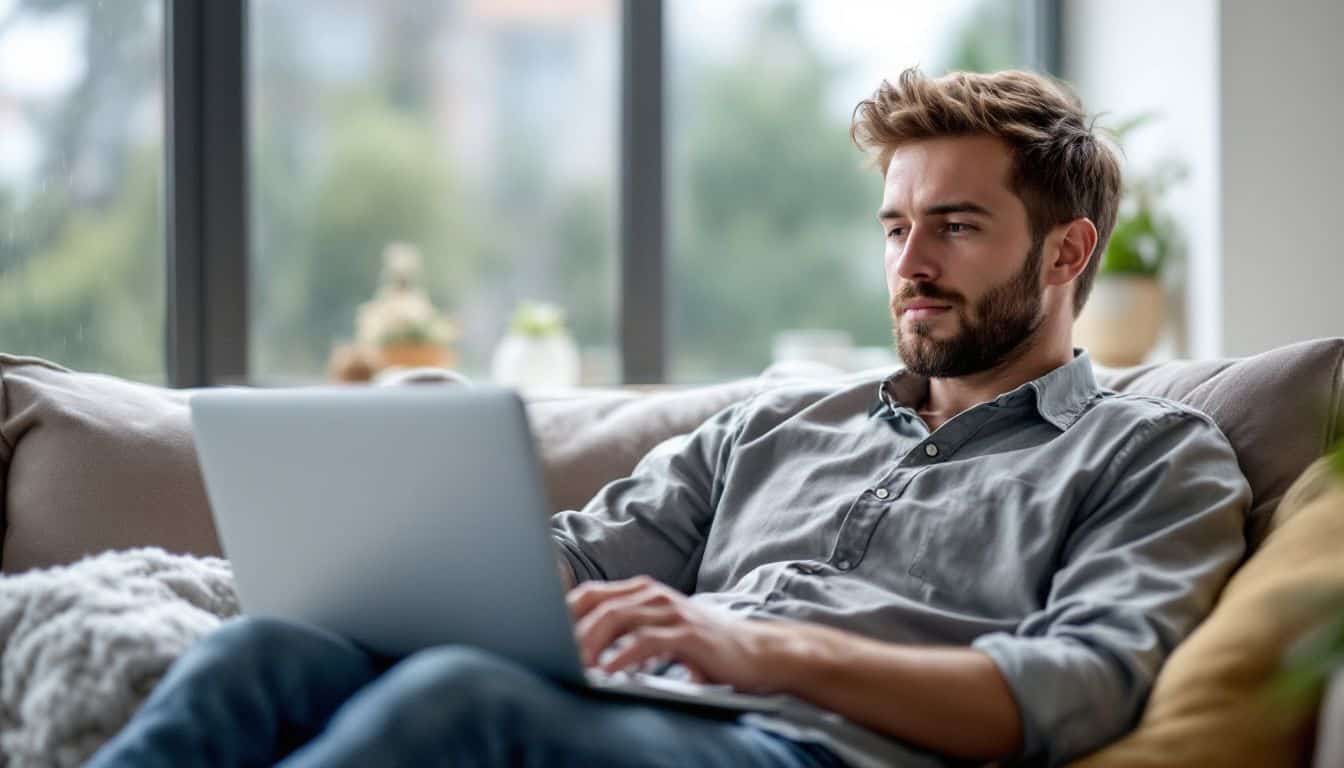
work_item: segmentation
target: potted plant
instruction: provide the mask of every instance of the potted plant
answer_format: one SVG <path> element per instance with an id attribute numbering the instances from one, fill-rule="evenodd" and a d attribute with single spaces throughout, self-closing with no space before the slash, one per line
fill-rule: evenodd
<path id="1" fill-rule="evenodd" d="M 1160 208 L 1161 198 L 1169 187 L 1184 176 L 1185 168 L 1177 162 L 1166 162 L 1153 173 L 1132 175 L 1127 182 L 1116 224 L 1101 259 L 1088 304 L 1075 323 L 1075 339 L 1102 365 L 1117 367 L 1134 365 L 1143 361 L 1156 343 L 1165 317 L 1165 295 L 1161 280 L 1164 270 L 1174 255 L 1177 235 L 1174 223 Z M 1151 120 L 1151 115 L 1143 115 L 1129 121 L 1114 131 L 1121 143 L 1131 131 Z"/>
<path id="2" fill-rule="evenodd" d="M 366 380 L 382 370 L 397 367 L 451 367 L 456 362 L 451 346 L 456 337 L 456 329 L 451 320 L 436 310 L 423 286 L 422 259 L 418 249 L 406 243 L 391 243 L 384 249 L 380 284 L 374 298 L 358 307 L 356 315 L 356 339 L 352 345 L 339 345 L 333 351 L 331 366 L 334 378 L 347 381 Z"/>
<path id="3" fill-rule="evenodd" d="M 528 388 L 573 387 L 578 385 L 580 376 L 580 358 L 577 346 L 565 328 L 563 310 L 556 305 L 542 302 L 522 302 L 514 313 L 508 333 L 497 346 L 492 359 L 492 378 L 497 384 Z"/>

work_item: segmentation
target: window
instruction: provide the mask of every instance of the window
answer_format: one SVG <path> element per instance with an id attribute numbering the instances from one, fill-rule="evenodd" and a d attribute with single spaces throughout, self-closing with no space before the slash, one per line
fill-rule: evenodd
<path id="1" fill-rule="evenodd" d="M 563 3 L 492 0 L 446 3 L 435 0 L 257 0 L 251 4 L 250 121 L 252 255 L 250 343 L 252 375 L 262 379 L 322 377 L 333 346 L 354 335 L 357 307 L 374 296 L 385 252 L 419 253 L 429 298 L 455 325 L 455 364 L 471 376 L 487 375 L 491 354 L 521 301 L 544 301 L 561 306 L 582 353 L 584 383 L 617 381 L 613 237 L 613 181 L 616 158 L 618 5 L 612 0 L 571 0 Z"/>
<path id="2" fill-rule="evenodd" d="M 878 81 L 918 62 L 929 71 L 1049 64 L 1057 30 L 1058 0 L 674 0 L 254 0 L 241 4 L 196 0 L 0 0 L 0 297 L 0 351 L 45 356 L 67 365 L 178 385 L 309 382 L 325 379 L 334 348 L 356 335 L 358 314 L 385 276 L 416 262 L 429 300 L 452 321 L 454 366 L 483 378 L 517 307 L 530 300 L 560 305 L 581 351 L 581 383 L 699 381 L 755 373 L 799 345 L 842 353 L 833 363 L 875 365 L 891 355 L 874 209 L 880 181 L 848 142 L 849 111 Z"/>
<path id="3" fill-rule="evenodd" d="M 165 273 L 162 192 L 163 14 L 160 2 L 149 0 L 40 2 L 0 0 L 0 133 L 6 145 L 0 155 L 0 351 L 42 356 L 72 367 L 154 382 L 164 380 Z"/>
<path id="4" fill-rule="evenodd" d="M 952 69 L 992 70 L 1024 65 L 1024 7 L 1016 0 L 944 3 L 883 0 L 828 2 L 680 0 L 667 3 L 670 89 L 668 113 L 670 378 L 687 382 L 758 373 L 790 344 L 809 344 L 828 361 L 858 368 L 890 359 L 891 334 L 882 264 L 882 238 L 874 217 L 881 194 L 880 178 L 851 144 L 848 133 L 852 109 L 883 80 L 916 63 L 932 74 Z"/>

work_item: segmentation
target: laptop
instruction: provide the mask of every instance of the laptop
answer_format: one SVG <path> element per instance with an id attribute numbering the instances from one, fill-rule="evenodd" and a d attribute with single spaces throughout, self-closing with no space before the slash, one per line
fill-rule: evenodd
<path id="1" fill-rule="evenodd" d="M 190 400 L 194 437 L 214 519 L 224 553 L 230 559 L 243 612 L 315 624 L 345 637 L 379 655 L 397 658 L 440 644 L 465 644 L 494 652 L 559 682 L 610 696 L 648 700 L 729 717 L 746 712 L 775 713 L 798 701 L 792 697 L 746 695 L 718 686 L 640 673 L 609 676 L 583 668 L 557 567 L 558 548 L 549 535 L 548 510 L 539 464 L 522 402 L 514 391 L 490 387 L 346 388 L 214 390 L 197 393 Z"/>

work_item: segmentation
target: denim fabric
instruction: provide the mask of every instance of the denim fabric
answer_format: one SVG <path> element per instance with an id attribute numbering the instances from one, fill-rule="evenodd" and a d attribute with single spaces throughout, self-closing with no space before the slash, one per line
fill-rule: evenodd
<path id="1" fill-rule="evenodd" d="M 346 640 L 316 628 L 268 619 L 243 618 L 225 624 L 180 659 L 123 731 L 92 758 L 92 768 L 279 765 L 285 768 L 338 768 L 342 766 L 686 766 L 826 768 L 843 764 L 823 747 L 784 739 L 732 720 L 720 720 L 632 702 L 609 700 L 561 687 L 509 661 L 480 650 L 455 645 L 430 649 L 394 663 L 374 658 Z"/>

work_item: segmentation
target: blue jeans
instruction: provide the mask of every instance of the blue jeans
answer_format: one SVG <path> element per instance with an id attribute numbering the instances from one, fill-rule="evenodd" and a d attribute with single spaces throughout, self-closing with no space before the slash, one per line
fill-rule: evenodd
<path id="1" fill-rule="evenodd" d="M 566 688 L 498 656 L 469 647 L 445 646 L 420 652 L 394 664 L 374 658 L 345 639 L 317 628 L 268 619 L 245 618 L 228 622 L 189 651 L 172 668 L 126 727 L 91 759 L 94 768 L 262 765 L 278 764 L 286 768 L 344 766 L 809 766 L 815 768 L 844 765 L 828 750 L 813 744 L 794 742 L 742 724 L 634 702 L 603 699 Z"/>

